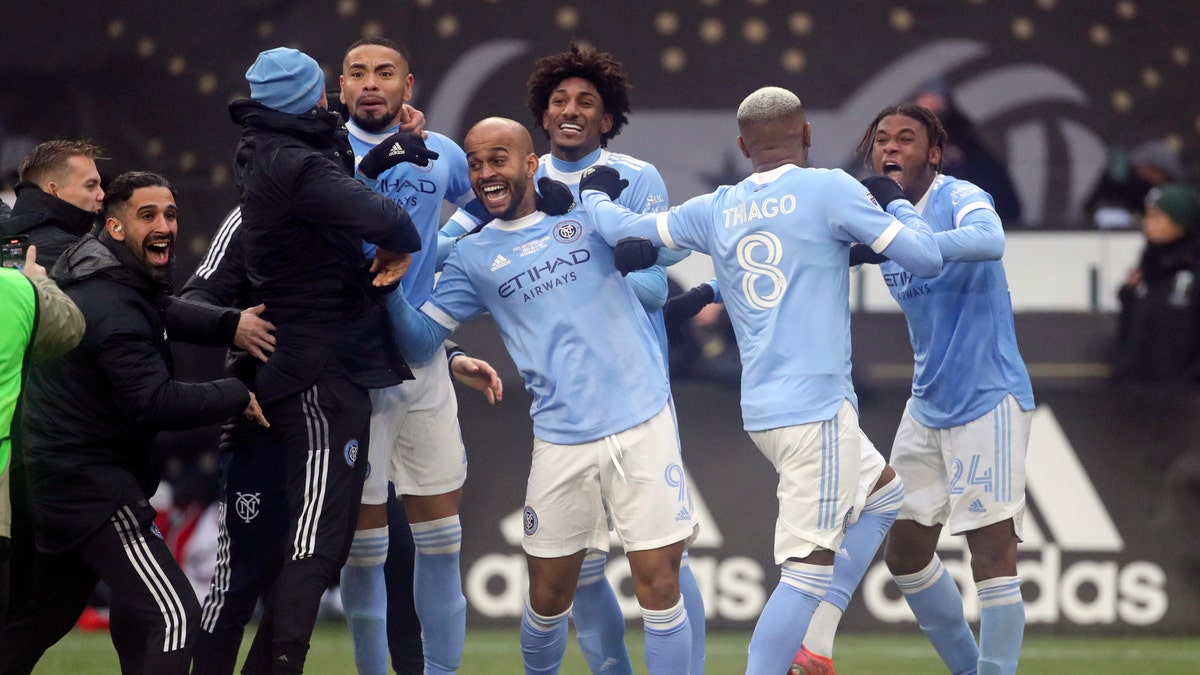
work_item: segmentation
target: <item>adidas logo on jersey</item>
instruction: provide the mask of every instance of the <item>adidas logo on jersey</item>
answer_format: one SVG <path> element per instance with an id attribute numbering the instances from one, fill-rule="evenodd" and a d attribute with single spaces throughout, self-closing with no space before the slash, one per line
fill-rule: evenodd
<path id="1" fill-rule="evenodd" d="M 510 264 L 511 261 L 506 258 L 502 255 L 498 255 L 493 261 L 490 268 L 490 271 L 496 271 Z"/>
<path id="2" fill-rule="evenodd" d="M 969 505 L 968 510 L 973 513 L 986 513 L 986 509 L 983 504 L 981 500 L 977 498 Z"/>

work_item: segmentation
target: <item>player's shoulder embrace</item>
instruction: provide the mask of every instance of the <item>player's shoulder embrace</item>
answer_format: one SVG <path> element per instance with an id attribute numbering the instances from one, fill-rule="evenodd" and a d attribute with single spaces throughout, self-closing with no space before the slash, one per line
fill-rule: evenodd
<path id="1" fill-rule="evenodd" d="M 945 195 L 954 204 L 958 204 L 966 200 L 974 201 L 972 197 L 982 196 L 988 198 L 987 194 L 983 189 L 968 181 L 945 175 L 939 175 L 935 180 L 930 189 L 930 194 Z"/>
<path id="2" fill-rule="evenodd" d="M 626 154 L 613 152 L 608 156 L 607 165 L 620 171 L 623 172 L 627 169 L 635 172 L 639 172 L 647 170 L 656 170 L 653 165 L 645 161 Z"/>

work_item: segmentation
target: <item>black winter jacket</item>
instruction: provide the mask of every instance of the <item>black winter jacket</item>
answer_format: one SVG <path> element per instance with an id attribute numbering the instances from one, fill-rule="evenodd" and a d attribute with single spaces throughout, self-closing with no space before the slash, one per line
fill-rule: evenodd
<path id="1" fill-rule="evenodd" d="M 1118 294 L 1121 304 L 1113 377 L 1120 381 L 1165 382 L 1170 381 L 1200 383 L 1200 236 L 1190 236 L 1167 245 L 1146 244 L 1140 263 L 1141 280 L 1138 284 L 1123 286 Z"/>
<path id="2" fill-rule="evenodd" d="M 57 361 L 34 363 L 24 394 L 23 437 L 27 481 L 32 501 L 38 548 L 51 553 L 68 550 L 96 531 L 120 506 L 145 500 L 157 489 L 159 474 L 150 457 L 152 441 L 160 429 L 184 429 L 215 423 L 244 410 L 250 399 L 246 386 L 232 378 L 203 383 L 185 383 L 172 380 L 172 360 L 164 322 L 164 309 L 170 286 L 150 279 L 126 247 L 103 233 L 99 237 L 88 234 L 66 252 L 50 274 L 83 312 L 87 327 L 80 345 Z"/>
<path id="3" fill-rule="evenodd" d="M 253 304 L 266 303 L 264 318 L 276 325 L 276 349 L 257 374 L 254 389 L 262 401 L 268 402 L 303 391 L 325 373 L 341 373 L 364 387 L 383 387 L 399 383 L 405 376 L 384 358 L 389 352 L 384 306 L 371 288 L 364 267 L 363 240 L 395 253 L 419 251 L 421 239 L 406 211 L 352 178 L 353 156 L 340 116 L 318 107 L 299 116 L 281 113 L 244 98 L 230 104 L 231 117 L 244 127 L 235 158 L 240 193 L 242 250 Z"/>
<path id="4" fill-rule="evenodd" d="M 22 182 L 16 186 L 17 198 L 10 218 L 0 222 L 0 232 L 5 236 L 23 234 L 29 236 L 29 243 L 37 248 L 37 263 L 50 271 L 62 253 L 92 229 L 97 215 L 79 208 L 64 200 L 45 192 L 36 183 Z"/>

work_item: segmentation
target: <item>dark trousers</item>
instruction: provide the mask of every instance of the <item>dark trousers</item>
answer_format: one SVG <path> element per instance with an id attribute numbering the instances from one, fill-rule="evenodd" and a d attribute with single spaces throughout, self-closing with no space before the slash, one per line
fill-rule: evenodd
<path id="1" fill-rule="evenodd" d="M 387 505 L 389 536 L 388 556 L 384 568 L 387 597 L 387 637 L 392 666 L 398 675 L 421 675 L 424 671 L 424 661 L 420 622 L 415 610 L 414 591 L 414 569 L 415 547 L 403 502 L 395 495 L 393 487 L 389 485 L 389 499 Z"/>
<path id="2" fill-rule="evenodd" d="M 289 514 L 279 572 L 266 597 L 263 617 L 243 669 L 245 673 L 302 672 L 322 594 L 338 580 L 339 572 L 346 559 L 353 536 L 366 468 L 371 407 L 367 390 L 342 377 L 323 377 L 313 386 L 299 394 L 264 405 L 264 413 L 285 455 L 283 464 Z"/>
<path id="3" fill-rule="evenodd" d="M 289 513 L 284 475 L 284 448 L 269 430 L 246 421 L 239 416 L 224 426 L 221 439 L 219 528 L 217 560 L 213 579 L 203 606 L 192 670 L 193 675 L 230 675 L 234 670 L 245 627 L 252 617 L 259 599 L 275 580 L 281 562 L 283 540 L 287 527 Z"/>
<path id="4" fill-rule="evenodd" d="M 0 632 L 0 673 L 29 674 L 44 652 L 64 636 L 76 622 L 98 580 L 103 580 L 114 590 L 111 611 L 111 637 L 117 651 L 123 673 L 181 674 L 187 672 L 200 608 L 189 582 L 152 523 L 157 512 L 144 500 L 119 508 L 104 526 L 76 548 L 60 554 L 36 553 L 28 595 Z"/>
<path id="5" fill-rule="evenodd" d="M 239 416 L 226 424 L 221 437 L 219 543 L 216 570 L 202 609 L 192 668 L 192 675 L 229 675 L 233 673 L 246 626 L 252 618 L 259 599 L 264 596 L 278 575 L 288 518 L 282 447 L 272 432 L 247 422 Z M 393 669 L 401 675 L 421 675 L 424 665 L 420 626 L 413 599 L 413 565 L 415 550 L 402 500 L 389 490 L 388 513 L 390 540 L 386 572 L 388 600 L 388 640 Z"/>

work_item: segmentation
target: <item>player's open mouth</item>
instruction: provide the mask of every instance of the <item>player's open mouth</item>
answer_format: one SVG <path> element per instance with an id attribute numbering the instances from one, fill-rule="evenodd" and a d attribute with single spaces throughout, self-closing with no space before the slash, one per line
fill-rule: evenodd
<path id="1" fill-rule="evenodd" d="M 481 187 L 486 203 L 498 203 L 504 201 L 507 197 L 509 193 L 507 184 L 492 184 Z"/>
<path id="2" fill-rule="evenodd" d="M 578 134 L 583 132 L 583 126 L 575 123 L 568 123 L 561 123 L 558 128 L 562 131 L 572 134 Z"/>
<path id="3" fill-rule="evenodd" d="M 169 241 L 164 240 L 149 243 L 145 246 L 147 260 L 153 265 L 158 266 L 163 266 L 169 264 L 171 246 Z"/>
<path id="4" fill-rule="evenodd" d="M 897 162 L 891 161 L 884 161 L 881 167 L 883 174 L 891 177 L 898 182 L 900 182 L 903 175 L 903 169 Z"/>

